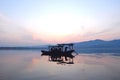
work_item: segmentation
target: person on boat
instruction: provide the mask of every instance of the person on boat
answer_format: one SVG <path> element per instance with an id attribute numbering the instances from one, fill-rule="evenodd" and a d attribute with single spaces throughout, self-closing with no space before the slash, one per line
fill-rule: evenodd
<path id="1" fill-rule="evenodd" d="M 67 54 L 66 56 L 67 48 L 69 47 L 65 47 L 65 55 L 64 53 L 65 57 L 66 62 L 67 60 Z"/>
<path id="2" fill-rule="evenodd" d="M 50 55 L 53 62 L 55 60 L 55 56 L 56 50 L 53 46 L 51 49 L 51 55 Z"/>
<path id="3" fill-rule="evenodd" d="M 63 60 L 62 57 L 62 50 L 59 46 L 58 51 L 58 56 L 59 60 Z"/>

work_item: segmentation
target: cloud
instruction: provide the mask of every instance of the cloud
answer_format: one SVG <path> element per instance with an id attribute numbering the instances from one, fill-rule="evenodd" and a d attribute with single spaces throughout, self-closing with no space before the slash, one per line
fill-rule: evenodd
<path id="1" fill-rule="evenodd" d="M 91 27 L 91 29 L 88 29 L 85 25 L 83 30 L 82 28 L 82 30 L 86 32 L 83 34 L 80 33 L 76 34 L 71 34 L 72 36 L 69 35 L 68 37 L 69 37 L 68 41 L 76 41 L 74 42 L 79 41 L 85 41 L 97 39 L 110 40 L 116 39 L 120 39 L 120 34 L 119 36 L 120 32 L 120 15 L 119 14 L 117 15 L 109 16 L 109 18 L 107 18 L 104 20 L 102 21 L 104 22 L 99 22 L 99 24 L 93 25 L 96 27 Z"/>
<path id="2" fill-rule="evenodd" d="M 38 45 L 42 44 L 42 41 L 38 40 L 34 40 L 31 34 L 31 33 L 28 32 L 24 27 L 19 25 L 20 24 L 16 24 L 18 23 L 1 14 L 0 15 L 0 46 L 23 46 L 32 45 L 30 46 L 34 45 Z"/>
<path id="3" fill-rule="evenodd" d="M 116 39 L 120 39 L 120 19 L 119 15 L 114 15 L 113 17 L 109 16 L 109 18 L 102 21 L 102 20 L 95 21 L 94 19 L 81 17 L 80 15 L 78 18 L 77 14 L 75 17 L 73 14 L 71 18 L 69 14 L 65 19 L 64 16 L 66 15 L 62 15 L 60 18 L 59 15 L 54 16 L 54 15 L 46 17 L 44 15 L 43 18 L 38 18 L 31 20 L 31 24 L 28 20 L 29 24 L 29 26 L 27 23 L 27 27 L 19 25 L 20 24 L 16 23 L 18 22 L 11 19 L 4 15 L 0 14 L 0 46 L 16 46 L 33 45 L 38 45 L 52 43 L 59 43 L 70 42 L 83 41 L 95 39 L 102 39 L 107 40 Z M 70 32 L 66 33 L 67 29 L 68 31 L 70 27 Z M 50 29 L 56 29 L 56 31 L 52 30 Z M 55 20 L 56 22 L 56 23 L 54 22 Z M 73 24 L 75 25 L 70 25 Z M 45 31 L 47 30 L 48 32 Z M 71 19 L 73 20 L 70 20 Z M 64 23 L 65 22 L 67 23 Z"/>

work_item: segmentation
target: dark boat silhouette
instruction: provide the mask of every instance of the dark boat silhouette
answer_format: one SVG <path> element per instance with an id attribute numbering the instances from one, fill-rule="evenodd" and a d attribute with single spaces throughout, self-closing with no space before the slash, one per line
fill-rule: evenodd
<path id="1" fill-rule="evenodd" d="M 69 61 L 73 62 L 73 59 L 75 56 L 71 54 L 75 51 L 73 48 L 73 44 L 58 44 L 54 46 L 50 46 L 49 45 L 48 50 L 41 50 L 42 53 L 41 56 L 49 56 L 49 60 L 51 61 L 55 61 L 62 62 L 65 60 L 66 61 L 70 60 L 68 61 L 71 62 Z"/>

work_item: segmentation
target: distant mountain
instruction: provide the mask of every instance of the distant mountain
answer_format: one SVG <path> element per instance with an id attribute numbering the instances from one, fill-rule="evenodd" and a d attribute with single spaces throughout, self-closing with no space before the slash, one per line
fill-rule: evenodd
<path id="1" fill-rule="evenodd" d="M 94 40 L 93 40 L 82 42 L 74 43 L 75 45 L 75 47 L 84 48 L 120 48 L 120 39 L 116 40 L 106 41 L 98 39 Z"/>
<path id="2" fill-rule="evenodd" d="M 82 42 L 74 43 L 75 44 L 74 47 L 75 50 L 80 53 L 120 53 L 120 40 L 115 40 L 107 41 L 96 39 L 98 40 L 94 40 Z"/>
<path id="3" fill-rule="evenodd" d="M 37 50 L 38 48 L 38 50 L 42 49 L 46 49 L 47 47 L 47 45 L 43 45 L 39 46 L 24 46 L 18 47 L 20 46 L 11 47 L 13 46 L 9 47 L 11 46 L 7 47 L 0 47 L 0 50 Z"/>

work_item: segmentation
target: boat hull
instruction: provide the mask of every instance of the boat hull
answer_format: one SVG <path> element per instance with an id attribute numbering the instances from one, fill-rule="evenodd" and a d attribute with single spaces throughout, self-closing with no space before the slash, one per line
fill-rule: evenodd
<path id="1" fill-rule="evenodd" d="M 43 50 L 40 51 L 42 52 L 41 56 L 61 56 L 72 57 L 70 58 L 75 57 L 71 54 L 75 51 L 73 50 L 71 50 L 63 52 L 54 52 Z"/>

